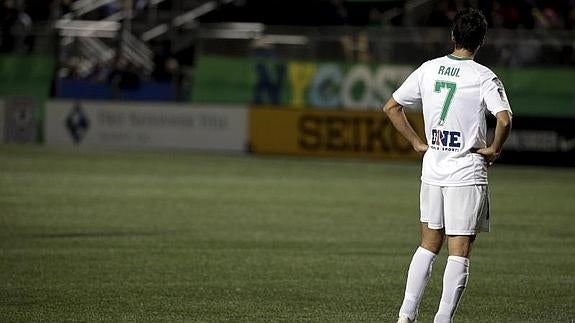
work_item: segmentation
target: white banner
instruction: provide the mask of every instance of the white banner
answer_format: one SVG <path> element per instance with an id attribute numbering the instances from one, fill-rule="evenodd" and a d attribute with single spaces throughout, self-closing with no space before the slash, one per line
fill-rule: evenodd
<path id="1" fill-rule="evenodd" d="M 3 134 L 4 132 L 4 141 L 8 143 L 37 143 L 37 135 L 38 121 L 37 117 L 38 111 L 37 99 L 30 97 L 6 97 L 3 101 L 4 109 L 3 113 L 4 125 Z"/>
<path id="2" fill-rule="evenodd" d="M 245 151 L 247 147 L 247 107 L 239 106 L 223 106 L 157 103 L 88 101 L 50 101 L 46 104 L 45 113 L 44 137 L 47 145 L 93 147 L 132 148 L 162 148 L 237 151 Z"/>

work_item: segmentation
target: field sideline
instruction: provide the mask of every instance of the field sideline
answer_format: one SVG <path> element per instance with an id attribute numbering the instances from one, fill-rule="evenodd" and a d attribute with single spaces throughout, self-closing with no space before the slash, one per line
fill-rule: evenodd
<path id="1" fill-rule="evenodd" d="M 420 168 L 417 163 L 349 161 L 155 152 L 90 152 L 0 145 L 0 322 L 123 321 L 282 322 L 395 322 L 402 295 L 407 265 L 418 242 L 418 197 Z M 572 322 L 575 318 L 575 197 L 575 169 L 496 166 L 491 171 L 492 233 L 479 236 L 472 258 L 470 281 L 455 322 Z M 446 257 L 444 250 L 437 261 L 420 313 L 420 322 L 431 322 L 438 303 Z"/>

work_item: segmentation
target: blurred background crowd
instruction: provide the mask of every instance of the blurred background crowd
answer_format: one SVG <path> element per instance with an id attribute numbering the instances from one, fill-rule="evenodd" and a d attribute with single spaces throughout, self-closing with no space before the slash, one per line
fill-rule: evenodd
<path id="1" fill-rule="evenodd" d="M 251 55 L 317 61 L 328 60 L 349 62 L 407 64 L 413 65 L 447 50 L 445 35 L 457 10 L 471 6 L 482 10 L 490 26 L 489 42 L 479 59 L 485 63 L 512 66 L 546 65 L 573 66 L 575 62 L 573 31 L 575 27 L 575 0 L 294 0 L 53 0 L 49 1 L 19 0 L 2 0 L 1 10 L 0 53 L 39 53 L 57 56 L 57 77 L 111 84 L 117 98 L 122 90 L 138 89 L 147 81 L 172 84 L 176 88 L 170 94 L 178 100 L 190 99 L 190 83 L 194 76 L 193 69 L 200 55 L 247 56 Z"/>
<path id="2" fill-rule="evenodd" d="M 575 26 L 575 0 L 447 0 L 431 1 L 425 6 L 418 5 L 423 1 L 373 0 L 296 0 L 291 1 L 273 0 L 239 0 L 200 19 L 207 22 L 222 21 L 241 21 L 280 25 L 354 25 L 358 26 L 377 25 L 390 25 L 449 26 L 453 17 L 458 10 L 470 6 L 481 9 L 492 28 L 526 28 L 565 29 L 572 30 Z M 73 0 L 48 0 L 44 1 L 24 0 L 3 0 L 1 14 L 3 35 L 8 34 L 12 28 L 32 28 L 33 24 L 59 18 L 63 15 L 73 11 Z M 158 5 L 160 10 L 185 10 L 199 1 L 171 0 L 162 1 L 154 0 L 132 0 L 132 10 L 143 11 L 148 7 Z M 126 4 L 123 0 L 108 1 L 87 17 L 91 19 L 103 19 L 122 10 Z M 4 50 L 10 49 L 3 44 Z"/>
<path id="3" fill-rule="evenodd" d="M 492 28 L 524 28 L 528 29 L 541 28 L 574 29 L 575 23 L 575 0 L 497 0 L 493 1 L 471 0 L 452 0 L 430 1 L 426 6 L 420 5 L 423 1 L 350 1 L 338 0 L 324 1 L 320 0 L 300 1 L 281 1 L 245 0 L 234 10 L 223 11 L 209 18 L 213 20 L 232 20 L 240 18 L 244 21 L 260 22 L 266 24 L 303 25 L 347 25 L 366 26 L 370 25 L 421 26 L 441 27 L 450 26 L 452 19 L 457 11 L 470 6 L 481 9 Z"/>

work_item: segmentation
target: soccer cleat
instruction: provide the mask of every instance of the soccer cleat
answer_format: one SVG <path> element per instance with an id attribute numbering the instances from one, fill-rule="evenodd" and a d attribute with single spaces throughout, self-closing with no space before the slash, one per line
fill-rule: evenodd
<path id="1" fill-rule="evenodd" d="M 399 316 L 397 323 L 412 323 L 416 321 L 414 320 L 412 320 L 406 317 L 401 316 L 400 318 Z"/>

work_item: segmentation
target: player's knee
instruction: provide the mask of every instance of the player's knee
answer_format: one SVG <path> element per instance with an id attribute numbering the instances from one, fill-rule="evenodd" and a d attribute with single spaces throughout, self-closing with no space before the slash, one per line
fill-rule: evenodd
<path id="1" fill-rule="evenodd" d="M 434 254 L 438 254 L 441 249 L 443 240 L 442 239 L 440 240 L 422 240 L 421 243 L 421 247 L 434 253 Z"/>
<path id="2" fill-rule="evenodd" d="M 448 254 L 451 256 L 455 256 L 464 257 L 468 258 L 471 252 L 472 245 L 474 240 L 475 240 L 475 236 L 448 236 Z"/>
<path id="3" fill-rule="evenodd" d="M 430 251 L 436 254 L 438 254 L 442 246 L 444 239 L 445 235 L 443 230 L 429 229 L 426 224 L 422 224 L 421 241 L 421 247 Z"/>

